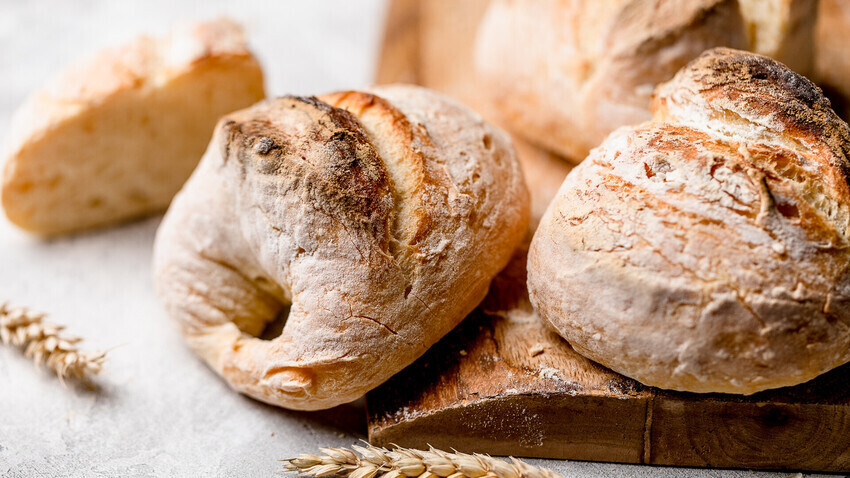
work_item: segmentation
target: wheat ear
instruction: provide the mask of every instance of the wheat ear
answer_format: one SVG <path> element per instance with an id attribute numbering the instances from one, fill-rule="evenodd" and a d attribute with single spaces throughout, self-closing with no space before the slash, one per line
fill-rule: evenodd
<path id="1" fill-rule="evenodd" d="M 351 450 L 343 448 L 321 448 L 322 456 L 303 454 L 296 458 L 286 459 L 283 471 L 298 472 L 317 477 L 338 476 L 350 478 L 415 478 L 436 478 L 440 477 L 457 478 L 562 478 L 559 474 L 544 468 L 535 467 L 512 457 L 510 463 L 485 455 L 477 454 L 449 453 L 432 447 L 427 451 L 396 447 L 392 449 L 381 448 L 368 445 L 366 447 L 354 445 L 353 449 L 360 453 L 360 458 Z"/>
<path id="2" fill-rule="evenodd" d="M 65 378 L 84 379 L 101 371 L 106 352 L 81 352 L 76 345 L 82 340 L 78 337 L 60 336 L 64 327 L 42 321 L 45 314 L 35 313 L 19 307 L 11 308 L 6 304 L 0 304 L 0 342 L 22 347 L 26 356 L 32 358 L 37 367 L 44 363 L 55 372 L 64 385 Z"/>

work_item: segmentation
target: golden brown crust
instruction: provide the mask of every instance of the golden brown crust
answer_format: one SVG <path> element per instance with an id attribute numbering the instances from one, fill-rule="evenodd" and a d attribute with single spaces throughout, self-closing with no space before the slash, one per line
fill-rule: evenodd
<path id="1" fill-rule="evenodd" d="M 815 32 L 816 44 L 815 65 L 816 81 L 826 89 L 835 104 L 836 109 L 846 121 L 850 120 L 850 49 L 846 47 L 850 41 L 848 34 L 850 30 L 850 3 L 843 0 L 821 0 L 819 10 Z"/>
<path id="2" fill-rule="evenodd" d="M 104 51 L 90 60 L 70 67 L 25 102 L 15 114 L 6 147 L 2 195 L 3 208 L 11 221 L 26 230 L 45 235 L 64 233 L 102 225 L 162 210 L 195 167 L 219 115 L 252 104 L 264 96 L 261 66 L 246 48 L 241 28 L 227 19 L 177 28 L 164 38 L 141 37 L 122 48 Z"/>
<path id="3" fill-rule="evenodd" d="M 395 210 L 392 227 L 393 241 L 391 245 L 396 253 L 406 255 L 414 250 L 416 244 L 433 224 L 432 210 L 438 197 L 429 197 L 426 190 L 427 186 L 438 187 L 448 187 L 440 182 L 440 176 L 429 175 L 426 170 L 426 159 L 415 143 L 429 144 L 428 134 L 420 127 L 417 132 L 404 114 L 387 100 L 373 94 L 359 91 L 349 91 L 322 95 L 322 100 L 333 106 L 350 112 L 363 121 L 372 117 L 376 130 L 380 133 L 373 136 L 375 144 L 389 146 L 381 155 L 387 165 L 393 166 L 388 173 L 391 177 Z"/>
<path id="4" fill-rule="evenodd" d="M 850 142 L 846 124 L 836 117 L 815 85 L 771 59 L 735 50 L 716 49 L 705 53 L 656 91 L 654 121 L 616 131 L 569 175 L 536 232 L 529 256 L 529 289 L 535 308 L 584 355 L 650 385 L 696 392 L 748 393 L 800 383 L 850 360 L 847 344 L 850 339 L 850 258 L 847 153 Z"/>
<path id="5" fill-rule="evenodd" d="M 310 99 L 289 97 L 270 100 L 224 117 L 199 168 L 175 200 L 156 236 L 155 273 L 158 294 L 172 316 L 181 323 L 190 346 L 237 390 L 269 403 L 296 409 L 322 409 L 357 398 L 417 358 L 477 305 L 486 293 L 490 280 L 506 263 L 524 234 L 528 219 L 528 194 L 509 138 L 466 109 L 426 89 L 396 86 L 376 88 L 369 92 L 344 92 Z M 255 337 L 289 304 L 288 317 L 280 336 L 268 341 Z"/>
<path id="6" fill-rule="evenodd" d="M 242 29 L 238 24 L 226 18 L 175 28 L 169 37 L 161 38 L 142 36 L 119 48 L 103 50 L 90 59 L 71 65 L 48 82 L 42 89 L 31 96 L 16 115 L 26 117 L 12 125 L 14 132 L 10 136 L 15 140 L 23 140 L 40 130 L 47 129 L 68 116 L 74 115 L 83 108 L 97 105 L 124 91 L 156 86 L 205 64 L 224 61 L 247 61 L 256 65 L 257 61 L 247 48 Z M 8 150 L 17 149 L 13 144 Z"/>
<path id="7" fill-rule="evenodd" d="M 742 116 L 748 113 L 757 116 L 774 117 L 783 123 L 785 127 L 793 130 L 796 135 L 807 136 L 807 143 L 826 142 L 835 155 L 847 158 L 847 124 L 836 121 L 837 117 L 829 101 L 812 81 L 769 58 L 727 48 L 717 48 L 706 52 L 689 64 L 667 88 L 685 87 L 687 92 L 704 96 L 704 101 L 714 108 L 727 108 Z M 663 101 L 664 89 L 656 101 Z"/>

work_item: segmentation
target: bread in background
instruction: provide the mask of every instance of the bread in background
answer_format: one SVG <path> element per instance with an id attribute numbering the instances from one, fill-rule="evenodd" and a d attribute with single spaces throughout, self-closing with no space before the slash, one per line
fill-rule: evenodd
<path id="1" fill-rule="evenodd" d="M 2 206 L 11 223 L 39 235 L 52 235 L 101 226 L 163 210 L 199 161 L 219 116 L 250 105 L 264 97 L 262 68 L 246 46 L 241 28 L 230 20 L 222 19 L 175 29 L 165 38 L 140 37 L 122 48 L 104 51 L 89 61 L 72 66 L 32 96 L 20 108 L 13 118 L 2 175 Z"/>
<path id="2" fill-rule="evenodd" d="M 618 129 L 568 176 L 536 232 L 529 252 L 528 281 L 531 300 L 538 311 L 580 354 L 650 386 L 693 392 L 749 393 L 803 383 L 850 360 L 850 180 L 850 127 L 835 114 L 815 84 L 772 59 L 747 52 L 718 48 L 703 54 L 656 91 L 653 121 Z"/>
<path id="3" fill-rule="evenodd" d="M 803 76 L 810 77 L 814 74 L 815 55 L 813 39 L 819 0 L 738 0 L 746 25 L 750 51 L 776 59 Z"/>
<path id="4" fill-rule="evenodd" d="M 717 46 L 759 50 L 799 68 L 810 69 L 812 54 L 812 31 L 817 0 L 744 0 L 740 6 L 736 0 L 633 0 L 575 1 L 539 0 L 527 1 L 493 0 L 479 28 L 476 44 L 476 68 L 480 79 L 503 123 L 513 132 L 574 162 L 579 162 L 612 131 L 620 126 L 639 123 L 650 119 L 649 102 L 654 86 L 672 77 L 676 71 L 705 50 Z"/>

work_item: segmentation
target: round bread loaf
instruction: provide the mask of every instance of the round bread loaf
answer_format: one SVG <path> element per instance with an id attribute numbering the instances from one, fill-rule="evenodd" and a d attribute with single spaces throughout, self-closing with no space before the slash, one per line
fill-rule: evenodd
<path id="1" fill-rule="evenodd" d="M 154 257 L 156 290 L 171 316 L 179 322 L 191 347 L 236 390 L 273 405 L 306 410 L 326 408 L 354 400 L 415 360 L 475 308 L 483 298 L 493 277 L 504 267 L 524 235 L 528 221 L 528 193 L 509 137 L 463 106 L 421 87 L 389 86 L 362 92 L 350 91 L 313 98 L 287 97 L 266 101 L 223 118 L 200 165 L 173 202 L 157 234 Z M 268 341 L 257 337 L 279 315 L 288 313 L 282 332 Z"/>
<path id="2" fill-rule="evenodd" d="M 801 383 L 850 360 L 850 186 L 850 131 L 814 84 L 768 57 L 729 49 L 707 51 L 656 91 L 653 122 L 618 129 L 568 176 L 542 220 L 531 245 L 528 259 L 530 297 L 538 312 L 583 355 L 651 386 L 694 392 L 748 393 Z"/>
<path id="3" fill-rule="evenodd" d="M 574 162 L 579 162 L 615 128 L 650 120 L 649 104 L 652 91 L 658 83 L 669 80 L 678 70 L 707 49 L 720 46 L 747 49 L 779 59 L 803 74 L 809 74 L 813 57 L 813 29 L 817 0 L 608 0 L 594 1 L 530 0 L 494 0 L 484 15 L 476 39 L 475 69 L 501 122 L 513 132 Z"/>

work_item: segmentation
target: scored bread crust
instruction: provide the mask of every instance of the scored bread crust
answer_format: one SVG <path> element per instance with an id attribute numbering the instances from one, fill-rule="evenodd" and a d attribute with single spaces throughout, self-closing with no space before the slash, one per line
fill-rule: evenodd
<path id="1" fill-rule="evenodd" d="M 228 19 L 177 27 L 165 38 L 143 36 L 118 49 L 102 51 L 92 59 L 70 67 L 28 98 L 14 115 L 4 153 L 1 203 L 9 219 L 21 228 L 43 235 L 71 232 L 163 210 L 197 164 L 219 115 L 250 105 L 264 97 L 262 72 L 258 62 L 247 48 L 241 27 Z"/>
<path id="2" fill-rule="evenodd" d="M 235 389 L 270 404 L 304 410 L 327 408 L 354 400 L 412 362 L 465 317 L 483 298 L 493 277 L 504 267 L 527 229 L 529 198 L 510 138 L 466 108 L 427 89 L 409 86 L 387 86 L 308 98 L 290 97 L 268 100 L 223 118 L 199 167 L 174 200 L 156 236 L 153 274 L 158 295 L 172 317 L 179 321 L 190 346 Z M 290 305 L 282 333 L 271 341 L 256 338 L 286 305 Z"/>
<path id="3" fill-rule="evenodd" d="M 647 385 L 692 392 L 750 393 L 805 382 L 850 360 L 850 185 L 850 129 L 830 108 L 830 104 L 810 81 L 767 57 L 729 49 L 714 49 L 702 55 L 656 91 L 653 122 L 618 129 L 570 174 L 543 219 L 530 248 L 528 264 L 530 297 L 536 309 L 582 354 Z"/>

